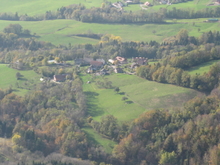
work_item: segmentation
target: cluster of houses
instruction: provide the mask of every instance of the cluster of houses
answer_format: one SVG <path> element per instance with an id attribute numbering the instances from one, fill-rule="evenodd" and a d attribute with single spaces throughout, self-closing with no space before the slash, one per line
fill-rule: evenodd
<path id="1" fill-rule="evenodd" d="M 136 3 L 132 0 L 125 0 L 122 2 L 123 1 L 118 1 L 114 3 L 112 3 L 112 6 L 118 9 L 123 10 L 123 7 L 127 5 L 128 4 L 132 4 Z M 149 2 L 148 1 L 143 4 L 140 4 L 141 8 L 144 9 L 146 9 L 143 7 L 147 7 L 154 6 Z"/>
<path id="2" fill-rule="evenodd" d="M 107 64 L 104 59 L 83 58 L 79 58 L 75 60 L 75 65 L 84 66 L 88 66 L 87 70 L 86 68 L 86 73 L 90 74 L 94 74 L 98 76 L 111 74 L 110 73 L 109 70 L 111 70 L 115 72 L 116 73 L 124 73 L 123 69 L 120 67 L 126 64 L 130 65 L 129 64 L 127 59 L 123 57 L 118 56 L 113 59 L 109 59 Z M 130 67 L 132 70 L 142 65 L 146 65 L 148 60 L 147 58 L 143 57 L 135 57 L 131 59 L 131 63 Z M 54 75 L 52 81 L 55 82 L 63 82 L 66 80 L 67 74 L 62 74 L 60 75 Z M 39 80 L 43 81 L 43 77 Z M 52 62 L 55 63 L 55 61 Z"/>
<path id="3" fill-rule="evenodd" d="M 124 2 L 118 1 L 114 3 L 112 3 L 112 6 L 118 9 L 122 10 L 125 5 L 131 3 L 133 3 L 133 0 L 126 0 L 122 1 Z"/>
<path id="4" fill-rule="evenodd" d="M 123 3 L 119 1 L 119 2 L 112 3 L 112 6 L 118 9 L 123 10 L 124 4 Z"/>

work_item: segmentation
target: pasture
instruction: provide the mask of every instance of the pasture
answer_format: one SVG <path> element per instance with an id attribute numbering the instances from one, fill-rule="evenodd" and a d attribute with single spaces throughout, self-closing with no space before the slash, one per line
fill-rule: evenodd
<path id="1" fill-rule="evenodd" d="M 0 83 L 0 88 L 3 89 L 7 88 L 12 87 L 14 93 L 18 94 L 19 95 L 24 95 L 30 89 L 24 89 L 23 87 L 25 86 L 29 88 L 31 88 L 32 84 L 38 81 L 40 82 L 40 75 L 38 75 L 32 70 L 16 70 L 8 67 L 7 64 L 0 64 L 0 78 L 1 76 Z M 16 73 L 19 72 L 22 76 L 20 80 L 17 80 L 16 77 Z"/>
<path id="2" fill-rule="evenodd" d="M 0 0 L 0 11 L 2 12 L 6 12 L 13 13 L 17 12 L 20 14 L 27 14 L 31 16 L 36 15 L 45 14 L 46 11 L 55 11 L 59 8 L 63 6 L 68 6 L 72 4 L 80 4 L 78 3 L 84 4 L 87 8 L 96 7 L 100 7 L 103 2 L 103 0 L 82 0 L 84 1 L 78 0 L 46 0 L 48 1 L 42 0 Z M 107 1 L 114 2 L 114 0 L 113 0 L 109 0 Z"/>
<path id="3" fill-rule="evenodd" d="M 20 24 L 25 29 L 30 29 L 32 33 L 36 33 L 37 39 L 44 41 L 51 42 L 56 45 L 62 44 L 67 46 L 70 42 L 72 45 L 77 44 L 83 44 L 88 43 L 95 44 L 99 42 L 99 40 L 88 38 L 72 36 L 75 34 L 89 33 L 90 32 L 98 34 L 112 34 L 116 36 L 121 36 L 122 41 L 144 41 L 148 42 L 152 40 L 159 41 L 157 42 L 162 42 L 165 38 L 176 35 L 179 31 L 183 28 L 188 30 L 190 36 L 200 36 L 204 32 L 211 30 L 215 30 L 219 28 L 219 23 L 203 23 L 203 19 L 200 20 L 196 19 L 191 19 L 189 20 L 177 20 L 176 24 L 171 21 L 165 24 L 110 24 L 84 23 L 73 20 L 49 20 L 45 21 L 33 22 L 25 21 L 27 22 L 19 21 L 0 21 L 0 31 L 10 24 Z M 194 21 L 195 25 L 194 27 L 192 23 Z M 200 29 L 200 31 L 197 30 Z M 152 32 L 155 31 L 155 33 Z"/>
<path id="4" fill-rule="evenodd" d="M 47 11 L 54 11 L 54 12 L 59 8 L 63 6 L 68 6 L 72 4 L 78 4 L 80 3 L 84 5 L 88 8 L 95 7 L 100 7 L 103 2 L 103 0 L 82 0 L 84 1 L 76 0 L 64 0 L 60 1 L 54 0 L 46 0 L 48 1 L 40 0 L 6 0 L 0 0 L 0 11 L 2 12 L 6 12 L 13 13 L 17 12 L 20 14 L 27 14 L 31 16 L 36 15 L 41 15 L 45 13 Z M 196 0 L 190 1 L 183 3 L 168 5 L 159 5 L 159 3 L 152 0 L 148 1 L 155 5 L 152 7 L 148 8 L 149 11 L 154 10 L 159 10 L 162 6 L 163 8 L 172 9 L 173 7 L 180 8 L 192 8 L 196 10 L 202 9 L 207 7 L 212 8 L 217 6 L 206 6 L 212 1 L 210 0 Z M 123 8 L 127 11 L 136 11 L 141 10 L 141 8 L 139 4 L 129 4 L 128 7 Z M 107 0 L 110 2 L 117 2 L 114 0 Z M 146 1 L 140 1 L 143 3 Z"/>
<path id="5" fill-rule="evenodd" d="M 106 77 L 110 81 L 111 81 L 114 87 L 119 87 L 120 91 L 117 93 L 112 89 L 100 89 L 95 85 L 95 81 L 102 79 L 101 77 L 94 79 L 89 75 L 81 76 L 84 82 L 83 88 L 87 97 L 88 103 L 88 113 L 92 116 L 94 120 L 100 121 L 101 117 L 108 114 L 114 115 L 118 120 L 123 122 L 132 120 L 138 117 L 142 112 L 157 108 L 163 108 L 168 109 L 176 106 L 181 107 L 184 102 L 190 99 L 199 94 L 197 91 L 168 84 L 163 84 L 145 80 L 134 75 L 118 74 L 114 74 Z M 127 103 L 121 99 L 126 96 L 128 98 Z M 91 84 L 84 83 L 88 81 L 92 81 Z"/>

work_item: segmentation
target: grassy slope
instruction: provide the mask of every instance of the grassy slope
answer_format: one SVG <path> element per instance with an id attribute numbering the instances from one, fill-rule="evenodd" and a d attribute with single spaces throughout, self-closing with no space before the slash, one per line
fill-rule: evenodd
<path id="1" fill-rule="evenodd" d="M 96 7 L 100 7 L 103 2 L 103 0 L 80 0 L 37 0 L 0 0 L 0 11 L 3 12 L 18 12 L 19 14 L 23 14 L 34 15 L 43 14 L 47 11 L 55 11 L 59 8 L 63 6 L 67 6 L 73 4 L 77 4 L 81 3 L 85 5 L 88 8 L 95 6 Z M 110 1 L 114 2 L 114 0 L 108 0 L 108 1 L 112 2 Z"/>
<path id="2" fill-rule="evenodd" d="M 136 118 L 145 111 L 155 108 L 171 108 L 172 106 L 176 106 L 180 107 L 186 101 L 190 99 L 199 94 L 199 92 L 189 89 L 167 84 L 162 84 L 146 80 L 133 75 L 117 74 L 106 76 L 108 80 L 112 81 L 113 85 L 120 88 L 120 93 L 116 94 L 113 89 L 98 89 L 94 82 L 89 84 L 85 83 L 92 80 L 90 75 L 83 75 L 81 76 L 84 82 L 83 88 L 87 97 L 88 107 L 88 114 L 92 116 L 94 120 L 100 121 L 101 117 L 109 114 L 113 115 L 121 122 L 126 122 Z M 104 138 L 91 128 L 87 127 L 83 129 L 91 140 L 103 146 L 107 152 L 111 152 L 113 147 L 116 144 L 112 141 Z M 129 101 L 134 102 L 127 104 L 123 101 L 122 101 L 122 97 L 127 97 Z M 101 77 L 97 79 L 102 79 Z"/>
<path id="3" fill-rule="evenodd" d="M 99 144 L 104 147 L 107 153 L 111 153 L 114 146 L 115 144 L 116 146 L 116 142 L 113 141 L 105 138 L 100 135 L 91 128 L 87 127 L 86 127 L 82 129 L 84 132 L 85 130 L 85 132 L 90 140 L 97 144 Z"/>
<path id="4" fill-rule="evenodd" d="M 103 115 L 111 114 L 118 118 L 119 121 L 128 121 L 133 119 L 137 117 L 142 113 L 147 110 L 155 108 L 169 108 L 173 106 L 182 106 L 182 103 L 198 94 L 196 91 L 189 89 L 167 84 L 162 84 L 142 79 L 136 76 L 120 74 L 116 74 L 106 77 L 112 81 L 114 86 L 120 87 L 120 92 L 125 92 L 125 95 L 121 94 L 116 94 L 113 89 L 98 89 L 94 83 L 88 84 L 84 84 L 84 90 L 88 97 L 89 105 L 89 113 L 94 119 L 99 121 Z M 134 102 L 130 104 L 126 104 L 122 101 L 122 97 L 127 97 L 129 101 Z M 87 76 L 83 78 L 85 82 L 91 79 Z"/>
<path id="5" fill-rule="evenodd" d="M 32 80 L 36 81 L 39 80 L 40 76 L 35 73 L 34 71 L 30 70 L 23 70 L 25 71 L 18 70 L 20 71 L 7 67 L 7 65 L 5 64 L 0 64 L 0 78 L 1 76 L 0 83 L 0 88 L 5 89 L 3 88 L 8 88 L 11 84 L 12 86 L 12 87 L 15 91 L 16 94 L 23 95 L 27 92 L 27 90 L 19 88 L 16 87 L 16 82 L 18 82 L 20 84 L 24 83 L 26 79 L 27 80 Z M 23 80 L 16 80 L 16 73 L 19 72 L 23 75 Z"/>
<path id="6" fill-rule="evenodd" d="M 220 60 L 212 60 L 214 61 L 210 61 L 197 66 L 193 67 L 186 71 L 190 72 L 188 73 L 192 75 L 196 74 L 200 74 L 201 75 L 206 72 L 207 73 L 210 69 L 211 66 L 215 64 L 215 63 L 220 61 Z"/>
<path id="7" fill-rule="evenodd" d="M 59 8 L 63 6 L 67 6 L 73 4 L 77 4 L 81 3 L 85 5 L 88 8 L 95 6 L 96 7 L 100 7 L 103 2 L 103 0 L 94 0 L 96 1 L 88 0 L 82 0 L 84 1 L 78 0 L 64 0 L 60 1 L 56 0 L 46 0 L 48 1 L 42 0 L 6 0 L 0 0 L 0 11 L 3 12 L 17 12 L 20 14 L 24 14 L 26 13 L 30 15 L 43 14 L 47 11 L 56 11 L 58 7 Z M 211 1 L 209 0 L 193 0 L 195 1 L 190 1 L 186 3 L 175 4 L 167 6 L 168 5 L 158 5 L 154 6 L 148 9 L 151 10 L 157 10 L 162 7 L 167 7 L 167 9 L 175 7 L 178 8 L 191 8 L 196 9 L 194 10 L 201 9 L 207 7 L 206 5 Z M 133 4 L 135 5 L 130 5 L 127 7 L 125 7 L 125 10 L 130 11 L 130 10 L 135 11 L 140 10 L 140 8 L 139 4 Z M 107 1 L 114 2 L 115 2 L 115 0 L 109 0 Z M 148 0 L 151 2 L 154 0 Z M 141 1 L 144 2 L 146 1 Z"/>
<path id="8" fill-rule="evenodd" d="M 92 31 L 94 33 L 109 34 L 113 34 L 119 36 L 121 36 L 123 41 L 146 41 L 155 40 L 161 42 L 165 38 L 171 36 L 176 35 L 180 29 L 184 28 L 189 31 L 189 35 L 196 36 L 200 36 L 203 32 L 211 30 L 215 30 L 219 29 L 219 23 L 202 23 L 202 20 L 198 21 L 197 19 L 193 19 L 196 22 L 194 27 L 191 22 L 190 24 L 179 21 L 175 24 L 169 23 L 171 24 L 141 24 L 137 25 L 133 24 L 98 24 L 94 23 L 92 24 L 79 22 L 72 20 L 55 20 L 34 22 L 10 21 L 0 21 L 0 32 L 8 25 L 12 23 L 14 24 L 17 23 L 21 24 L 25 29 L 29 29 L 38 36 L 40 37 L 39 40 L 48 41 L 58 45 L 58 44 L 62 44 L 66 45 L 69 43 L 75 44 L 86 43 L 96 43 L 99 41 L 93 39 L 78 37 L 70 37 L 70 35 L 82 33 L 88 33 L 88 31 Z M 152 32 L 154 29 L 156 32 L 154 35 Z M 198 28 L 202 29 L 198 32 Z M 188 20 L 182 20 L 186 22 Z"/>

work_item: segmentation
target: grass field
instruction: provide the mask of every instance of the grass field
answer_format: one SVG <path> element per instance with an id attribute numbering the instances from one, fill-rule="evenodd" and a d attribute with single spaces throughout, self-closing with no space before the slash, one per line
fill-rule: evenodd
<path id="1" fill-rule="evenodd" d="M 103 2 L 103 0 L 82 0 L 84 1 L 78 0 L 64 0 L 60 1 L 54 0 L 46 0 L 48 1 L 40 0 L 6 0 L 0 0 L 0 11 L 3 12 L 8 12 L 13 13 L 17 12 L 20 14 L 36 15 L 43 14 L 47 11 L 55 11 L 59 8 L 63 6 L 67 6 L 73 4 L 80 4 L 78 3 L 84 4 L 87 8 L 96 7 L 100 7 Z M 205 6 L 211 2 L 210 0 L 195 0 L 193 1 L 189 1 L 185 3 L 176 4 L 168 5 L 156 5 L 148 9 L 149 10 L 157 10 L 162 7 L 164 7 L 168 9 L 173 7 L 180 8 L 192 8 L 196 10 L 208 7 L 212 8 L 212 6 Z M 128 11 L 133 10 L 131 11 L 136 11 L 141 9 L 139 5 L 140 4 L 135 4 L 131 5 L 128 5 L 128 7 L 123 8 Z M 114 0 L 107 0 L 111 2 L 117 2 Z M 153 4 L 153 0 L 148 0 Z M 141 1 L 144 2 L 146 1 Z"/>
<path id="2" fill-rule="evenodd" d="M 214 61 L 210 61 L 197 66 L 191 68 L 186 71 L 190 72 L 188 73 L 192 75 L 196 74 L 200 74 L 201 75 L 206 72 L 207 73 L 210 69 L 211 66 L 218 62 L 220 62 L 220 60 L 212 60 Z"/>
<path id="3" fill-rule="evenodd" d="M 19 14 L 23 14 L 34 15 L 43 14 L 47 11 L 55 11 L 59 8 L 63 6 L 68 6 L 72 4 L 80 4 L 78 3 L 84 4 L 87 8 L 94 7 L 100 7 L 103 2 L 103 0 L 82 0 L 84 1 L 78 0 L 46 0 L 48 1 L 42 0 L 0 0 L 0 11 L 3 12 L 8 12 L 13 13 L 18 12 Z M 114 2 L 114 0 L 113 0 L 109 0 L 107 1 Z"/>
<path id="4" fill-rule="evenodd" d="M 88 38 L 78 37 L 70 37 L 74 34 L 79 34 L 91 32 L 99 34 L 113 34 L 117 36 L 121 36 L 123 41 L 146 41 L 155 40 L 161 43 L 165 38 L 176 35 L 183 27 L 189 31 L 189 35 L 194 36 L 200 36 L 204 32 L 211 30 L 215 30 L 219 29 L 219 23 L 202 23 L 203 19 L 200 20 L 196 19 L 191 19 L 189 20 L 177 20 L 177 23 L 173 24 L 171 19 L 170 23 L 164 24 L 107 24 L 85 23 L 79 22 L 72 20 L 56 20 L 33 22 L 11 21 L 0 21 L 0 31 L 10 24 L 15 24 L 17 23 L 22 25 L 24 29 L 30 29 L 32 33 L 36 33 L 39 40 L 51 42 L 56 45 L 61 44 L 66 45 L 69 43 L 73 44 L 92 43 L 90 44 L 98 43 L 98 40 Z M 195 22 L 195 26 L 192 25 L 193 20 Z M 152 32 L 154 29 L 156 32 L 154 35 Z M 198 27 L 201 30 L 198 33 Z M 190 21 L 189 23 L 186 21 Z"/>
<path id="5" fill-rule="evenodd" d="M 40 77 L 40 75 L 37 75 L 34 71 L 30 70 L 23 70 L 25 71 L 19 70 L 19 71 L 8 67 L 6 64 L 0 64 L 0 78 L 1 76 L 0 83 L 0 88 L 4 89 L 10 87 L 11 85 L 13 89 L 16 94 L 20 95 L 24 95 L 29 90 L 18 88 L 17 89 L 16 83 L 17 83 L 21 86 L 23 86 L 23 83 L 27 82 L 28 80 L 33 81 L 39 81 Z M 19 72 L 24 76 L 19 80 L 16 79 L 16 73 Z"/>
<path id="6" fill-rule="evenodd" d="M 104 115 L 110 114 L 115 116 L 119 121 L 129 121 L 137 117 L 145 111 L 156 108 L 170 108 L 174 106 L 181 107 L 184 102 L 190 99 L 198 94 L 196 91 L 189 89 L 167 84 L 162 84 L 151 81 L 146 80 L 133 75 L 117 74 L 113 74 L 115 75 L 107 76 L 108 80 L 112 81 L 113 85 L 120 88 L 120 92 L 118 94 L 112 89 L 99 89 L 94 83 L 88 84 L 84 83 L 83 87 L 88 99 L 88 112 L 95 120 L 100 121 L 100 118 Z M 130 103 L 126 104 L 122 101 L 122 97 L 127 97 Z M 92 79 L 87 75 L 82 77 L 84 82 Z"/>

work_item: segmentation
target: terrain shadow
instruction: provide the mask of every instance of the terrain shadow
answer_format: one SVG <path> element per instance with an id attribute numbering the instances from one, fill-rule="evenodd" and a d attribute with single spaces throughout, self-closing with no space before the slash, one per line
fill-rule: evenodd
<path id="1" fill-rule="evenodd" d="M 87 105 L 87 113 L 90 115 L 94 117 L 96 116 L 100 116 L 100 115 L 104 114 L 104 110 L 103 109 L 99 107 L 98 102 L 97 96 L 99 96 L 99 94 L 95 92 L 93 92 L 87 91 L 83 93 L 86 95 Z"/>

